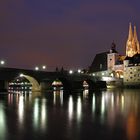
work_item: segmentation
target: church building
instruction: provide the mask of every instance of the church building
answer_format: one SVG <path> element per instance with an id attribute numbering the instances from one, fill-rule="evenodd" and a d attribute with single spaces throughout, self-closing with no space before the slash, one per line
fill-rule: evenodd
<path id="1" fill-rule="evenodd" d="M 130 86 L 140 86 L 140 45 L 138 39 L 136 30 L 136 26 L 134 26 L 134 31 L 132 30 L 132 26 L 130 22 L 129 27 L 128 38 L 126 42 L 126 54 L 123 56 L 119 54 L 116 50 L 116 46 L 114 42 L 111 45 L 111 47 L 109 51 L 97 54 L 96 55 L 90 67 L 89 72 L 91 74 L 94 76 L 98 77 L 102 80 L 104 80 L 108 82 L 111 81 L 119 85 Z"/>

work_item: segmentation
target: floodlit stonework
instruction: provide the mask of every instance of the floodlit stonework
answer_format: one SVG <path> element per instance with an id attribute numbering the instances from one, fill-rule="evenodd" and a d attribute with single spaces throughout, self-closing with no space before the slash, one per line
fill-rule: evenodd
<path id="1" fill-rule="evenodd" d="M 128 66 L 130 67 L 125 67 L 124 74 L 124 85 L 127 86 L 140 86 L 140 66 Z"/>
<path id="2" fill-rule="evenodd" d="M 129 33 L 128 38 L 126 44 L 126 56 L 131 57 L 133 57 L 136 53 L 140 53 L 140 49 L 139 42 L 137 37 L 136 26 L 134 26 L 134 35 L 133 33 L 131 24 L 130 22 L 129 29 Z"/>
<path id="3" fill-rule="evenodd" d="M 97 76 L 103 79 L 109 83 L 119 83 L 120 79 L 122 79 L 122 83 L 118 85 L 131 86 L 139 86 L 140 88 L 140 46 L 137 35 L 136 28 L 134 25 L 134 32 L 133 34 L 131 23 L 129 25 L 129 29 L 128 38 L 126 42 L 126 55 L 120 55 L 116 50 L 116 46 L 114 42 L 112 43 L 111 48 L 108 52 L 101 53 L 96 55 L 94 60 L 91 66 L 90 71 L 91 72 L 93 76 Z M 112 80 L 111 78 L 112 76 Z M 107 81 L 108 80 L 110 81 Z"/>

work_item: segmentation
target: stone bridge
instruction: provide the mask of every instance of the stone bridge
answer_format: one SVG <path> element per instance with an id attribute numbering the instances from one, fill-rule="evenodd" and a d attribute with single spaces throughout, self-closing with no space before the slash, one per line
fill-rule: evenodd
<path id="1" fill-rule="evenodd" d="M 85 81 L 88 85 L 88 88 L 91 89 L 100 88 L 104 88 L 106 87 L 106 83 L 102 81 L 99 81 L 97 77 L 94 77 L 87 74 L 83 74 L 77 73 L 69 74 L 68 72 L 64 71 L 58 72 L 54 72 L 40 71 L 21 69 L 13 68 L 9 68 L 1 67 L 0 70 L 0 91 L 8 91 L 9 83 L 20 78 L 24 78 L 29 81 L 29 82 L 32 86 L 32 91 L 40 91 L 52 89 L 52 83 L 56 80 L 60 80 L 63 85 L 64 90 L 70 90 L 79 89 L 83 89 L 83 84 Z"/>

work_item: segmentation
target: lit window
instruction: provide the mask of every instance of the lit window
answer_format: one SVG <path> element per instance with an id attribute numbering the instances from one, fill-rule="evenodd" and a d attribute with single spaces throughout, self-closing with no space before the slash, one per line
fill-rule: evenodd
<path id="1" fill-rule="evenodd" d="M 95 73 L 91 74 L 94 76 L 95 76 Z"/>
<path id="2" fill-rule="evenodd" d="M 111 75 L 111 77 L 115 76 L 112 74 L 114 73 L 109 74 Z"/>
<path id="3" fill-rule="evenodd" d="M 100 64 L 100 69 L 102 69 L 102 64 Z"/>

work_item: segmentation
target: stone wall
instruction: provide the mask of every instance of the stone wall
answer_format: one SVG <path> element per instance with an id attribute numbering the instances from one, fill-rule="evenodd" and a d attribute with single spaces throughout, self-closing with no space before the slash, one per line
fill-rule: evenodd
<path id="1" fill-rule="evenodd" d="M 124 80 L 123 78 L 124 85 L 125 85 L 128 86 L 126 85 L 131 86 L 139 86 L 140 84 L 140 66 L 127 66 L 129 67 L 125 67 L 124 72 Z"/>

